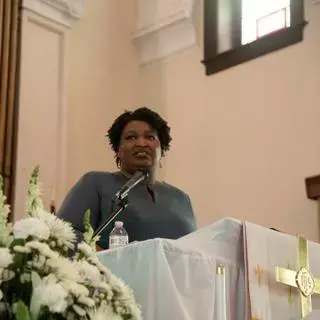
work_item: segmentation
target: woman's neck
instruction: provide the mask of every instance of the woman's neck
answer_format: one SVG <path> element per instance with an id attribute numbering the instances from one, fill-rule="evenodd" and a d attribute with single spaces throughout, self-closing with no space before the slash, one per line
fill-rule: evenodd
<path id="1" fill-rule="evenodd" d="M 120 173 L 128 179 L 129 179 L 133 176 L 134 172 L 133 173 L 126 170 L 122 168 L 120 169 Z M 151 170 L 150 173 L 148 180 L 148 181 L 150 184 L 154 184 L 156 181 L 155 175 L 155 171 L 153 170 Z"/>

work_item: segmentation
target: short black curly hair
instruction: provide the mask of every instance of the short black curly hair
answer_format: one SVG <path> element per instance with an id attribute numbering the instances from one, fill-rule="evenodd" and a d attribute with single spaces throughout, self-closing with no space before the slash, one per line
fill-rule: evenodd
<path id="1" fill-rule="evenodd" d="M 165 152 L 169 151 L 172 138 L 170 134 L 170 128 L 165 120 L 157 113 L 146 107 L 142 107 L 132 111 L 126 111 L 117 118 L 116 119 L 108 131 L 107 136 L 109 140 L 109 143 L 112 149 L 116 154 L 118 153 L 122 134 L 125 127 L 128 123 L 135 120 L 138 121 L 142 121 L 148 123 L 156 132 L 160 141 L 161 149 L 162 156 L 164 156 Z M 117 154 L 116 157 L 117 164 L 118 163 Z"/>

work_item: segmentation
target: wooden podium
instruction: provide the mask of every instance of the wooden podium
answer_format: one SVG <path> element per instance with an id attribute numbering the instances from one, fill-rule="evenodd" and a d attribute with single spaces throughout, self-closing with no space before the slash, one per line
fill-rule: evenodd
<path id="1" fill-rule="evenodd" d="M 316 176 L 307 177 L 305 180 L 306 189 L 307 197 L 312 200 L 319 200 L 320 198 L 320 175 L 314 175 Z"/>

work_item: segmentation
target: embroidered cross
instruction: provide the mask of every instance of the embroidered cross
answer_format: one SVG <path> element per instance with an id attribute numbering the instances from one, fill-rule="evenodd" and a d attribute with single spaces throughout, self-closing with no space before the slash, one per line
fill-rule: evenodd
<path id="1" fill-rule="evenodd" d="M 289 286 L 289 296 L 288 298 L 289 304 L 293 304 L 294 301 L 293 296 L 292 288 L 293 287 Z M 287 265 L 287 269 L 292 269 L 290 266 L 289 262 Z"/>
<path id="2" fill-rule="evenodd" d="M 312 303 L 311 298 L 313 294 L 320 294 L 320 279 L 314 278 L 309 269 L 309 262 L 308 245 L 307 240 L 302 237 L 298 237 L 298 263 L 297 270 L 286 269 L 280 267 L 276 267 L 276 281 L 285 285 L 298 288 L 298 291 L 300 295 L 301 311 L 301 315 L 304 319 L 308 314 L 312 312 Z"/>

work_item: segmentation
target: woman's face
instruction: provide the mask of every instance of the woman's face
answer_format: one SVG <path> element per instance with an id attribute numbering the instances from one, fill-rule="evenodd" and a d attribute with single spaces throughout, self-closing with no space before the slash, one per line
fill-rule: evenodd
<path id="1" fill-rule="evenodd" d="M 137 170 L 143 168 L 147 168 L 154 169 L 160 161 L 161 155 L 161 148 L 158 136 L 155 130 L 147 123 L 143 121 L 136 121 L 136 120 L 128 123 L 123 130 L 120 142 L 118 156 L 120 160 L 121 168 L 132 174 Z"/>

